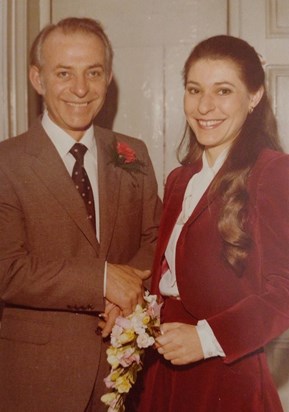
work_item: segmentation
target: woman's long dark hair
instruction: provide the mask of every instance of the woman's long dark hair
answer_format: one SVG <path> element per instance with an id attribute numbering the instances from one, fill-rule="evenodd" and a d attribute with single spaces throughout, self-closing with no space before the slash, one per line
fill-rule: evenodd
<path id="1" fill-rule="evenodd" d="M 221 195 L 222 205 L 218 223 L 218 229 L 223 241 L 223 250 L 225 258 L 238 274 L 242 273 L 245 268 L 245 263 L 251 244 L 251 238 L 246 225 L 248 197 L 247 186 L 248 175 L 254 165 L 261 150 L 267 148 L 282 151 L 278 136 L 277 125 L 267 94 L 265 84 L 265 74 L 259 57 L 255 50 L 245 41 L 235 37 L 224 35 L 218 35 L 205 40 L 198 44 L 193 50 L 186 61 L 183 72 L 184 85 L 186 85 L 188 73 L 192 65 L 200 59 L 221 60 L 227 60 L 233 62 L 239 70 L 239 76 L 246 86 L 250 93 L 256 93 L 263 85 L 264 94 L 252 113 L 248 115 L 240 133 L 233 143 L 223 167 L 216 177 L 209 193 L 217 193 Z M 178 156 L 181 164 L 188 164 L 200 158 L 204 149 L 198 142 L 194 133 L 187 125 L 187 130 L 178 148 Z M 185 148 L 185 155 L 181 155 Z"/>

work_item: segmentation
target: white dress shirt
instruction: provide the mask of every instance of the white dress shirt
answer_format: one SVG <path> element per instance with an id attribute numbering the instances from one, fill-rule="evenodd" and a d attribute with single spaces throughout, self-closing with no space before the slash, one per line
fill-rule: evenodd
<path id="1" fill-rule="evenodd" d="M 218 157 L 212 167 L 209 166 L 205 150 L 202 157 L 203 166 L 201 171 L 194 175 L 190 180 L 187 186 L 184 197 L 182 206 L 182 210 L 175 225 L 168 243 L 165 255 L 169 268 L 162 277 L 159 284 L 161 295 L 168 296 L 179 297 L 179 293 L 177 284 L 175 263 L 176 253 L 176 247 L 178 239 L 184 225 L 188 219 L 215 176 L 222 166 L 226 158 L 228 151 L 227 147 Z M 206 320 L 200 320 L 196 327 L 201 343 L 205 359 L 214 356 L 226 356 L 217 340 L 211 328 Z"/>

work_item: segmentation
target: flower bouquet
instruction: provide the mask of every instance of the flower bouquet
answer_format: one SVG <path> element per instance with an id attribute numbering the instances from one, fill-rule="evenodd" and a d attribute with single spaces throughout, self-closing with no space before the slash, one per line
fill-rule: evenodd
<path id="1" fill-rule="evenodd" d="M 119 316 L 116 321 L 111 333 L 111 344 L 107 350 L 107 360 L 111 367 L 110 373 L 105 379 L 106 387 L 111 390 L 100 398 L 108 407 L 108 412 L 125 412 L 125 407 L 124 403 L 127 395 L 132 386 L 136 381 L 138 371 L 142 370 L 142 356 L 146 348 L 152 346 L 155 342 L 155 337 L 159 334 L 160 322 L 160 309 L 161 305 L 157 303 L 157 297 L 146 292 L 144 297 L 145 303 L 143 306 L 137 305 L 134 312 L 127 317 Z"/>

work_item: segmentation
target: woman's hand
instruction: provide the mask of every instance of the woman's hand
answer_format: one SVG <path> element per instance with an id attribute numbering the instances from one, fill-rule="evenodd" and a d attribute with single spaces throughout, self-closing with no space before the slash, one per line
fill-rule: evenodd
<path id="1" fill-rule="evenodd" d="M 157 343 L 156 347 L 159 353 L 162 355 L 174 365 L 184 365 L 198 361 L 205 358 L 203 352 L 198 334 L 194 325 L 187 324 L 176 322 L 166 323 L 161 325 L 161 335 L 156 339 Z"/>

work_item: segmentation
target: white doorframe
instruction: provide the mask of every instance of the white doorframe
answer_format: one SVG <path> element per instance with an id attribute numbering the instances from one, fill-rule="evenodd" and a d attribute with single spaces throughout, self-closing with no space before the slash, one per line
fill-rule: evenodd
<path id="1" fill-rule="evenodd" d="M 7 16 L 8 12 L 7 1 L 9 0 L 0 0 L 0 47 L 1 51 L 0 56 L 0 141 L 5 139 L 8 135 L 9 131 L 9 121 L 8 108 L 9 104 L 8 91 L 8 78 L 7 61 L 6 57 L 7 53 Z"/>

